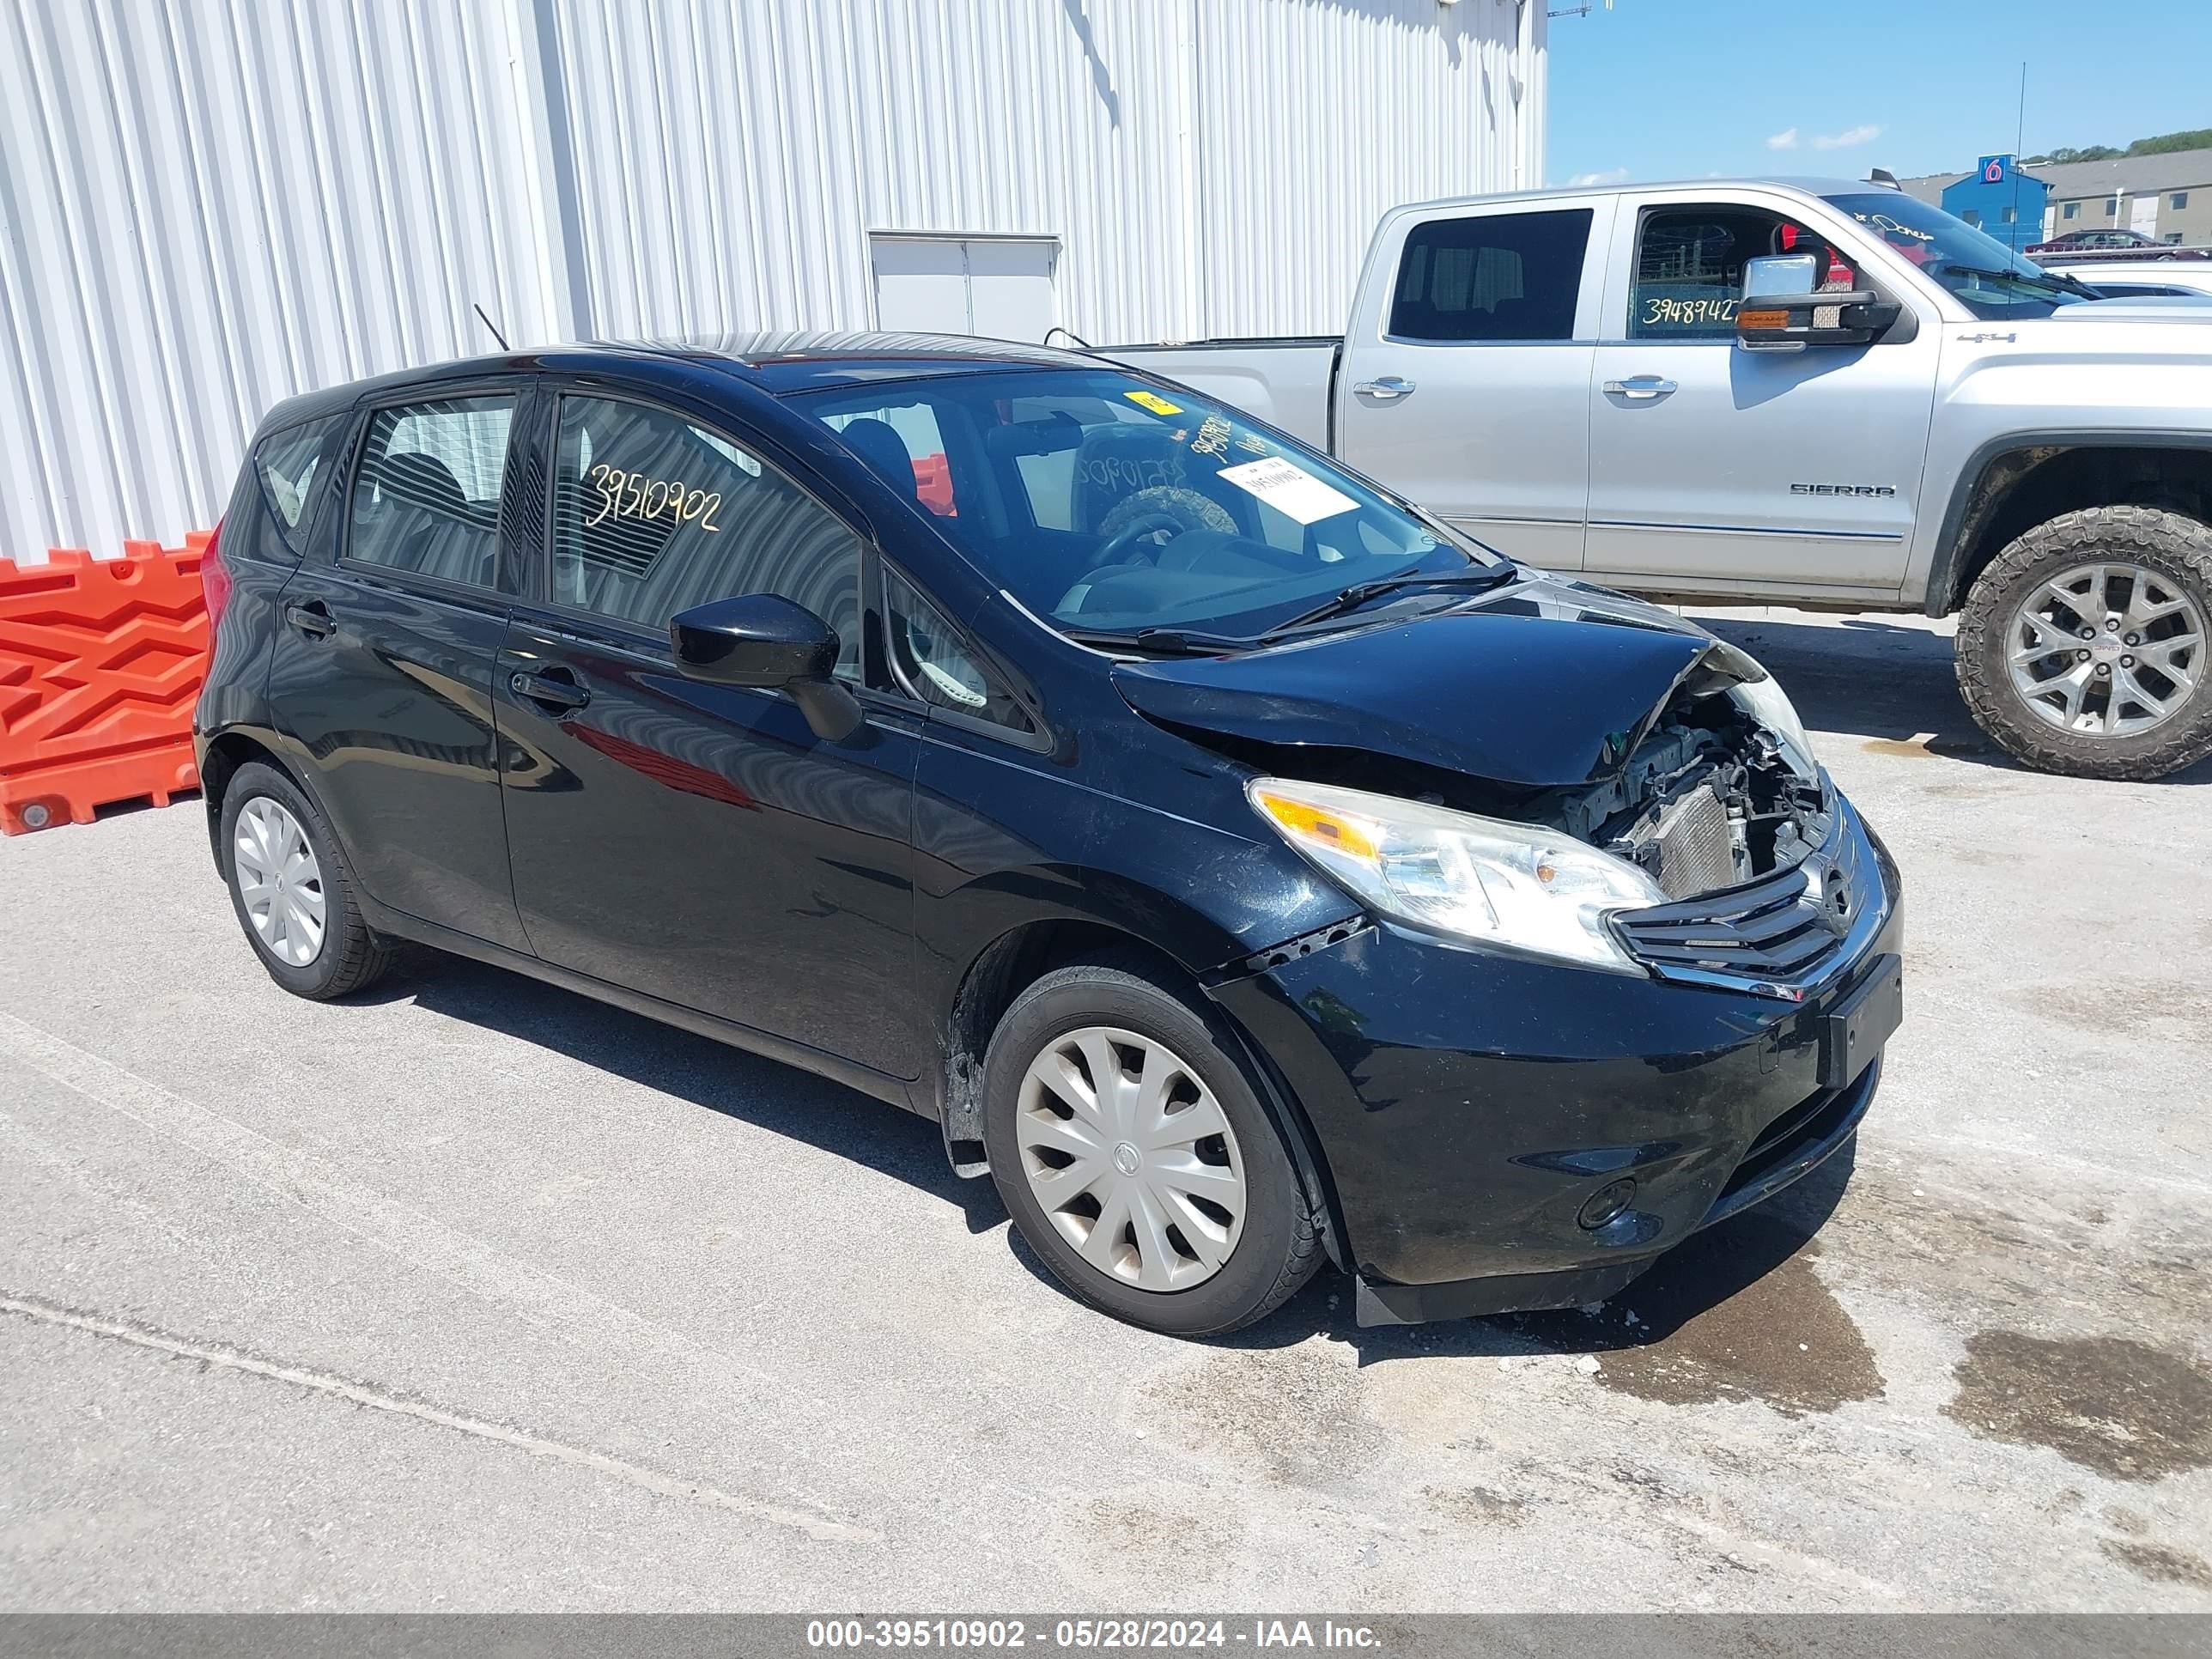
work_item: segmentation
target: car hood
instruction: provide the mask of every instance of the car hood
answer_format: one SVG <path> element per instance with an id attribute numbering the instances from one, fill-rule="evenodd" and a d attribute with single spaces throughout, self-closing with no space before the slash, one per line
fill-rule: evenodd
<path id="1" fill-rule="evenodd" d="M 1583 784 L 1619 769 L 1646 727 L 1686 681 L 1704 675 L 1717 687 L 1764 676 L 1747 655 L 1656 605 L 1534 573 L 1465 608 L 1233 655 L 1116 665 L 1113 683 L 1138 712 L 1164 724 L 1279 745 L 1341 747 L 1385 754 L 1510 786 L 1549 787 Z"/>
<path id="2" fill-rule="evenodd" d="M 2097 324 L 2162 324 L 2182 327 L 2201 327 L 2212 322 L 2212 303 L 2203 295 L 2171 296 L 2143 296 L 2103 299 L 2061 307 L 2041 321 L 2074 328 Z"/>

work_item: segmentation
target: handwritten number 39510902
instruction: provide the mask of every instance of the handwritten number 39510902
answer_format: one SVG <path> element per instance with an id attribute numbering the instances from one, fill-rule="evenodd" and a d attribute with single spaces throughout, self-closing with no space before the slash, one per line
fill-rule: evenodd
<path id="1" fill-rule="evenodd" d="M 679 523 L 696 523 L 704 531 L 718 533 L 720 527 L 714 520 L 724 499 L 720 493 L 692 489 L 679 481 L 652 479 L 602 464 L 592 467 L 588 475 L 599 491 L 599 510 L 584 523 L 589 528 L 617 516 L 654 520 L 665 514 Z"/>

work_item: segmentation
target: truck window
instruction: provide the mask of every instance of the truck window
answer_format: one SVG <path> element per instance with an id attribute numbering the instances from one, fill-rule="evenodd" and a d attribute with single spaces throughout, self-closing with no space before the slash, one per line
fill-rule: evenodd
<path id="1" fill-rule="evenodd" d="M 1628 323 L 1628 337 L 1640 339 L 1731 339 L 1747 260 L 1785 252 L 1812 252 L 1821 261 L 1820 287 L 1849 286 L 1850 274 L 1820 239 L 1774 213 L 1718 204 L 1647 211 L 1640 228 Z"/>
<path id="2" fill-rule="evenodd" d="M 1436 220 L 1417 226 L 1407 235 L 1389 328 L 1394 338 L 1441 342 L 1564 341 L 1572 339 L 1577 299 L 1593 215 L 1589 209 L 1577 209 Z"/>

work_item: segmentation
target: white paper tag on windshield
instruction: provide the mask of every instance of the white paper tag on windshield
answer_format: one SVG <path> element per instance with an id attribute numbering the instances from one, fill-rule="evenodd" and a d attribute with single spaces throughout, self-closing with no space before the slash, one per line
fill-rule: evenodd
<path id="1" fill-rule="evenodd" d="M 1358 502 L 1282 457 L 1272 457 L 1220 470 L 1218 476 L 1304 526 L 1357 507 Z"/>

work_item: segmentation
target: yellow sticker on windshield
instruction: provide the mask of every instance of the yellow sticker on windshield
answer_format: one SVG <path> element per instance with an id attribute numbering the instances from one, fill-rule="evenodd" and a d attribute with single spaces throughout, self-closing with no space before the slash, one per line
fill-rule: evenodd
<path id="1" fill-rule="evenodd" d="M 1182 413 L 1180 407 L 1147 390 L 1129 390 L 1123 394 L 1127 399 L 1155 414 L 1164 416 Z"/>

